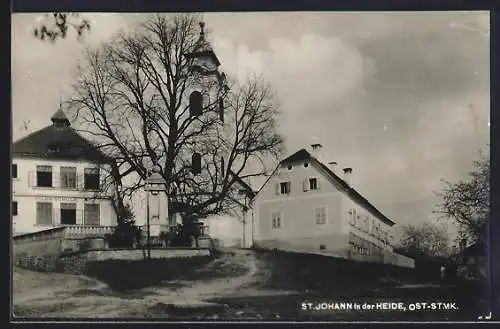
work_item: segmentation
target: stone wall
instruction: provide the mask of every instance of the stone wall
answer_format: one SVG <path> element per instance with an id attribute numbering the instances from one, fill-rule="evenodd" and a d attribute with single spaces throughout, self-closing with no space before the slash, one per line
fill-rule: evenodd
<path id="1" fill-rule="evenodd" d="M 14 260 L 16 260 L 27 255 L 35 257 L 38 256 L 57 255 L 61 252 L 62 244 L 64 239 L 65 231 L 64 226 L 59 228 L 55 228 L 33 233 L 25 234 L 13 237 L 12 242 L 12 251 Z"/>
<path id="2" fill-rule="evenodd" d="M 373 263 L 378 263 L 388 265 L 392 265 L 400 267 L 415 268 L 415 261 L 410 258 L 393 252 L 389 250 L 384 250 L 382 254 L 371 255 L 367 255 L 350 252 L 349 248 L 335 248 L 340 245 L 347 241 L 341 239 L 342 236 L 339 236 L 336 240 L 337 245 L 330 244 L 325 240 L 324 244 L 326 248 L 321 250 L 307 240 L 306 243 L 300 244 L 296 242 L 292 243 L 288 241 L 278 240 L 268 240 L 258 241 L 254 243 L 256 249 L 273 250 L 278 250 L 286 252 L 301 253 L 315 255 L 320 255 L 350 260 L 358 262 Z M 314 242 L 317 244 L 323 242 L 323 240 L 314 238 Z"/>
<path id="3" fill-rule="evenodd" d="M 146 258 L 146 252 L 141 249 L 107 249 L 107 245 L 104 240 L 103 234 L 109 231 L 109 227 L 99 228 L 92 228 L 85 230 L 81 228 L 76 229 L 71 227 L 61 227 L 13 237 L 13 264 L 23 268 L 41 271 L 53 271 L 67 273 L 85 273 L 86 263 L 90 261 L 123 260 L 139 260 Z M 210 256 L 212 246 L 209 241 L 201 240 L 199 249 L 185 248 L 164 248 L 151 250 L 151 258 L 161 259 L 165 258 L 181 258 L 202 256 Z"/>

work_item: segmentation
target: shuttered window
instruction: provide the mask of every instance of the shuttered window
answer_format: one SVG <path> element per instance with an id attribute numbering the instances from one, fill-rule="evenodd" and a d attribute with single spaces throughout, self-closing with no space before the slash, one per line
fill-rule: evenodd
<path id="1" fill-rule="evenodd" d="M 84 224 L 87 225 L 100 225 L 100 205 L 98 204 L 85 204 L 84 207 Z"/>
<path id="2" fill-rule="evenodd" d="M 37 202 L 36 207 L 37 205 L 36 212 L 36 223 L 39 225 L 52 225 L 53 221 L 53 210 L 52 203 L 48 202 Z"/>
<path id="3" fill-rule="evenodd" d="M 61 186 L 60 187 L 64 189 L 75 189 L 76 187 L 76 181 L 77 177 L 76 172 L 77 172 L 76 167 L 60 167 L 60 182 Z"/>

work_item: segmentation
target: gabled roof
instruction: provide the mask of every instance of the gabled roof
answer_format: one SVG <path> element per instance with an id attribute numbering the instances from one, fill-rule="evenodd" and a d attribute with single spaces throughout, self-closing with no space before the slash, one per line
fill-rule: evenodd
<path id="1" fill-rule="evenodd" d="M 13 156 L 19 156 L 32 157 L 48 159 L 75 160 L 84 160 L 101 163 L 108 163 L 112 160 L 89 141 L 78 134 L 70 125 L 69 121 L 63 111 L 60 108 L 51 118 L 53 124 L 34 132 L 23 138 L 13 143 Z"/>
<path id="2" fill-rule="evenodd" d="M 330 178 L 343 188 L 350 197 L 371 212 L 377 217 L 387 224 L 393 226 L 395 223 L 384 215 L 379 210 L 357 191 L 353 188 L 346 182 L 337 175 L 329 168 L 310 154 L 306 149 L 302 149 L 287 157 L 281 161 L 275 171 L 283 164 L 289 164 L 300 161 L 311 161 L 321 168 L 326 174 Z M 261 189 L 266 185 L 269 180 L 274 174 L 274 172 L 264 184 Z"/>

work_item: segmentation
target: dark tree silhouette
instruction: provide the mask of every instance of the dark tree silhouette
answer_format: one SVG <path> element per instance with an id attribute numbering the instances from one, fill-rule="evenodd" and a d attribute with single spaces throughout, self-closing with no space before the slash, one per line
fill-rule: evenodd
<path id="1" fill-rule="evenodd" d="M 448 219 L 452 220 L 458 224 L 460 229 L 460 239 L 464 238 L 472 242 L 478 242 L 485 238 L 485 230 L 488 222 L 490 209 L 489 197 L 490 191 L 490 160 L 489 155 L 484 155 L 481 151 L 478 160 L 474 161 L 473 168 L 469 175 L 469 180 L 452 183 L 443 180 L 445 186 L 443 190 L 437 194 L 441 197 L 442 201 L 438 207 L 436 212 Z"/>
<path id="2" fill-rule="evenodd" d="M 90 22 L 86 19 L 81 17 L 79 13 L 75 13 L 54 12 L 46 15 L 47 20 L 38 26 L 35 27 L 33 32 L 35 37 L 36 37 L 43 41 L 47 40 L 53 42 L 54 42 L 58 39 L 64 39 L 68 35 L 68 31 L 72 29 L 77 33 L 77 37 L 82 37 L 85 32 L 89 31 L 91 27 Z"/>

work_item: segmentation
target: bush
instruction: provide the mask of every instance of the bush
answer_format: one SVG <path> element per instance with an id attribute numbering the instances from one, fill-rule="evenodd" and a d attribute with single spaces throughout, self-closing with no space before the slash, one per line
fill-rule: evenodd
<path id="1" fill-rule="evenodd" d="M 133 221 L 128 221 L 126 222 L 122 222 L 117 225 L 114 232 L 110 235 L 106 235 L 105 238 L 110 248 L 131 248 L 135 246 L 140 246 L 140 243 L 142 235 L 142 230 L 134 225 L 136 223 Z"/>

